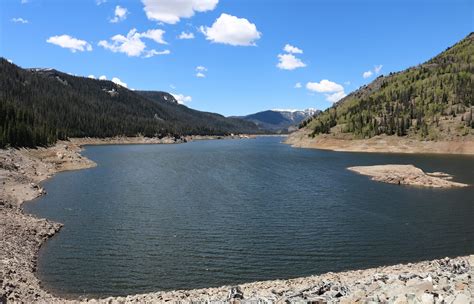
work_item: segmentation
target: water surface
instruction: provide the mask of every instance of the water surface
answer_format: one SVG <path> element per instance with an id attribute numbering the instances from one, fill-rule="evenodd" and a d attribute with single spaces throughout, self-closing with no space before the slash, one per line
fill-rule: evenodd
<path id="1" fill-rule="evenodd" d="M 427 171 L 441 171 L 454 174 L 456 181 L 474 184 L 474 156 L 410 155 L 348 153 L 290 148 L 277 137 L 264 137 L 253 140 L 202 141 L 179 145 L 132 145 L 90 146 L 82 153 L 99 164 L 96 168 L 62 173 L 43 183 L 49 194 L 24 206 L 27 211 L 65 224 L 60 233 L 45 244 L 40 253 L 38 274 L 46 287 L 57 294 L 77 296 L 106 296 L 174 289 L 184 289 L 217 286 L 260 280 L 297 277 L 336 271 L 474 253 L 474 187 L 445 190 L 393 185 L 375 182 L 347 170 L 348 166 L 379 164 L 413 164 Z"/>

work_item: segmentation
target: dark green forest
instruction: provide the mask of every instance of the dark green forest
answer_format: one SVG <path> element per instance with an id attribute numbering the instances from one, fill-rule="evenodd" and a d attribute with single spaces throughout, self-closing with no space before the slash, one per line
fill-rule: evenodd
<path id="1" fill-rule="evenodd" d="M 474 34 L 472 33 L 452 47 L 425 63 L 398 73 L 392 73 L 387 76 L 381 76 L 368 85 L 360 88 L 309 121 L 305 122 L 299 126 L 312 129 L 312 136 L 319 134 L 342 134 L 347 133 L 352 134 L 356 138 L 368 138 L 382 134 L 404 136 L 408 135 L 423 139 L 435 139 L 472 134 L 474 126 L 473 114 L 474 82 Z"/>
<path id="2" fill-rule="evenodd" d="M 70 137 L 81 137 L 142 136 L 153 137 L 192 135 L 224 135 L 232 133 L 259 133 L 257 126 L 253 123 L 212 113 L 197 111 L 177 103 L 173 96 L 164 92 L 137 92 L 129 90 L 110 81 L 98 80 L 74 76 L 51 69 L 23 69 L 0 58 L 0 147 L 28 147 L 45 146 Z"/>

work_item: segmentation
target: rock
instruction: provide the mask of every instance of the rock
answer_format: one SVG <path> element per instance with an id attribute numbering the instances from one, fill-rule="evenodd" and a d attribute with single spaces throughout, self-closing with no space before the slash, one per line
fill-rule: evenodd
<path id="1" fill-rule="evenodd" d="M 240 299 L 238 300 L 244 299 L 244 295 L 242 291 L 239 286 L 235 286 L 237 287 L 232 287 L 229 292 L 228 298 L 229 300 L 236 299 Z"/>
<path id="2" fill-rule="evenodd" d="M 422 304 L 433 304 L 434 302 L 434 297 L 433 295 L 428 293 L 424 293 L 421 297 L 421 300 Z"/>
<path id="3" fill-rule="evenodd" d="M 453 303 L 454 304 L 470 304 L 471 302 L 471 297 L 470 297 L 463 293 L 457 295 Z"/>

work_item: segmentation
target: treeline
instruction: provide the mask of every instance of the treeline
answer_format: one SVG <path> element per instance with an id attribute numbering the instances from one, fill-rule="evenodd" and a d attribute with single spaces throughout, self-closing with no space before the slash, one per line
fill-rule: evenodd
<path id="1" fill-rule="evenodd" d="M 307 126 L 313 130 L 313 135 L 332 132 L 351 133 L 357 137 L 364 138 L 382 134 L 403 136 L 409 134 L 415 134 L 423 138 L 430 138 L 436 136 L 443 120 L 450 120 L 458 124 L 450 132 L 462 135 L 472 131 L 468 130 L 474 128 L 473 112 L 474 80 L 474 35 L 470 34 L 467 38 L 424 64 L 399 73 L 395 73 L 385 77 L 379 77 L 371 84 L 363 87 L 345 98 L 310 121 Z"/>
<path id="2" fill-rule="evenodd" d="M 229 119 L 217 114 L 196 111 L 178 104 L 172 95 L 164 92 L 158 92 L 153 96 L 145 96 L 108 81 L 103 81 L 73 76 L 53 70 L 24 70 L 0 58 L 0 147 L 32 147 L 52 144 L 59 139 L 65 139 L 71 137 L 102 137 L 143 135 L 149 137 L 155 137 L 190 135 L 225 135 L 231 133 L 258 133 L 257 125 L 237 119 Z"/>

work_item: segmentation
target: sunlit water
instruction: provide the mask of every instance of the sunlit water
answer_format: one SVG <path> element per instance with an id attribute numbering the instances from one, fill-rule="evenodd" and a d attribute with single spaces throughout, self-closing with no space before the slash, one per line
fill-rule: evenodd
<path id="1" fill-rule="evenodd" d="M 104 296 L 174 289 L 185 289 L 281 278 L 287 278 L 412 261 L 474 253 L 474 187 L 448 190 L 420 188 L 379 183 L 347 170 L 348 166 L 378 164 L 413 164 L 427 171 L 441 171 L 454 174 L 456 181 L 474 184 L 474 158 L 465 156 L 407 155 L 347 153 L 292 148 L 279 142 L 283 138 L 269 137 L 252 140 L 204 141 L 178 145 L 154 145 L 90 146 L 82 153 L 99 164 L 95 169 L 61 173 L 44 183 L 49 194 L 26 205 L 27 211 L 65 224 L 61 232 L 46 243 L 40 253 L 38 274 L 46 287 L 56 293 L 74 296 Z"/>

